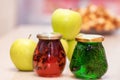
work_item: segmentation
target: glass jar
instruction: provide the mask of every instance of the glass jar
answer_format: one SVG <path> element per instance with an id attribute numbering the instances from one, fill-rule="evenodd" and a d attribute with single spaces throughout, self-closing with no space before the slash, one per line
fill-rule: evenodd
<path id="1" fill-rule="evenodd" d="M 59 76 L 62 72 L 64 69 L 66 62 L 66 57 L 64 49 L 60 41 L 61 36 L 62 38 L 61 34 L 57 33 L 45 33 L 41 34 L 38 34 L 37 37 L 39 40 L 39 41 L 35 50 L 33 58 L 34 71 L 40 76 L 46 77 L 50 77 Z"/>
<path id="2" fill-rule="evenodd" d="M 102 42 L 104 39 L 104 37 L 100 35 L 83 34 L 82 34 L 79 35 L 75 38 L 77 42 L 77 43 L 74 50 L 70 64 L 70 69 L 73 74 L 78 78 L 87 79 L 96 79 L 101 78 L 102 74 L 103 76 L 107 70 L 107 66 L 108 68 L 106 57 L 104 48 L 102 44 Z"/>

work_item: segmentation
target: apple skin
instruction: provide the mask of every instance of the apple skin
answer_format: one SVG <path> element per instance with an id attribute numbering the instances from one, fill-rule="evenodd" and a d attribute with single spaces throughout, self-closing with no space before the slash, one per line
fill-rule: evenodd
<path id="1" fill-rule="evenodd" d="M 58 32 L 62 34 L 64 39 L 70 40 L 75 38 L 76 35 L 80 32 L 81 26 L 81 17 L 79 13 L 69 9 L 64 9 L 58 8 L 60 9 L 56 9 L 53 13 L 52 15 L 52 19 L 51 22 L 52 20 L 51 24 L 52 22 L 52 27 L 54 32 Z"/>
<path id="2" fill-rule="evenodd" d="M 68 47 L 69 49 L 67 40 L 63 39 L 60 40 L 65 51 L 65 52 L 67 56 L 68 51 Z"/>
<path id="3" fill-rule="evenodd" d="M 77 43 L 77 41 L 73 39 L 74 40 L 69 40 L 68 43 L 68 47 L 69 47 L 67 55 L 69 61 L 71 61 L 71 60 L 73 53 L 74 50 Z"/>
<path id="4" fill-rule="evenodd" d="M 36 42 L 30 39 L 18 39 L 16 40 L 15 40 L 10 48 L 10 56 L 13 63 L 16 67 L 18 70 L 26 71 L 30 71 L 33 70 L 33 59 L 32 61 L 33 57 L 34 51 L 36 47 L 37 43 L 36 45 Z"/>

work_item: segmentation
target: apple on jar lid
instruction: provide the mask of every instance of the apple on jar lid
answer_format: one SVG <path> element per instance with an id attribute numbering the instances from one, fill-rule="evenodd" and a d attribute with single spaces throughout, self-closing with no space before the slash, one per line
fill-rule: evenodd
<path id="1" fill-rule="evenodd" d="M 81 26 L 81 17 L 80 13 L 77 12 L 69 9 L 64 9 L 58 8 L 60 9 L 56 9 L 53 13 L 52 16 L 52 20 L 51 24 L 52 22 L 52 27 L 54 32 L 58 32 L 61 33 L 64 39 L 70 40 L 74 39 L 76 35 L 80 32 Z"/>

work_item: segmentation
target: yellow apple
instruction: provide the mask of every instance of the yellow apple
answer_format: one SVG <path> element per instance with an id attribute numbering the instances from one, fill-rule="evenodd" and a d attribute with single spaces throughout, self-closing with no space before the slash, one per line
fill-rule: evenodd
<path id="1" fill-rule="evenodd" d="M 30 39 L 18 39 L 14 41 L 10 48 L 10 56 L 13 63 L 16 67 L 18 69 L 24 71 L 28 71 L 33 70 L 33 59 L 32 61 L 34 52 L 36 46 L 36 42 Z"/>
<path id="2" fill-rule="evenodd" d="M 64 39 L 69 40 L 70 40 L 74 39 L 76 35 L 80 32 L 81 26 L 81 18 L 80 13 L 77 12 L 69 9 L 64 9 L 58 8 L 60 9 L 56 9 L 53 13 L 52 16 L 52 20 L 51 24 L 52 22 L 52 27 L 54 32 L 58 32 L 62 34 Z"/>
<path id="3" fill-rule="evenodd" d="M 69 47 L 67 55 L 69 62 L 71 60 L 74 49 L 77 43 L 77 41 L 75 40 L 69 40 L 68 43 L 68 47 Z"/>
<path id="4" fill-rule="evenodd" d="M 68 53 L 68 47 L 69 49 L 68 44 L 67 40 L 63 39 L 60 40 L 64 49 L 66 54 Z"/>

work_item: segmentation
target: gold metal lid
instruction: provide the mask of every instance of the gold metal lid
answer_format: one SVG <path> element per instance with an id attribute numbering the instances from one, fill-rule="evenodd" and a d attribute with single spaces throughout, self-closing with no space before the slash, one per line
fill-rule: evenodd
<path id="1" fill-rule="evenodd" d="M 78 35 L 77 35 L 75 39 L 80 42 L 102 42 L 104 39 L 105 38 L 101 35 L 89 34 L 80 34 Z"/>
<path id="2" fill-rule="evenodd" d="M 54 40 L 59 39 L 63 36 L 59 33 L 40 33 L 42 34 L 37 34 L 37 38 L 39 39 L 46 40 Z"/>

